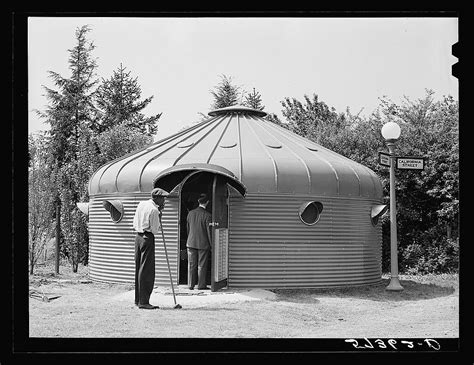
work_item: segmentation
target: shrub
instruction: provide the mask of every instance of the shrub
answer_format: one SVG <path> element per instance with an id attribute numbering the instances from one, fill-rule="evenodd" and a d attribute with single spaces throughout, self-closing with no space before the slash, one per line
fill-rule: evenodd
<path id="1" fill-rule="evenodd" d="M 445 273 L 454 272 L 458 272 L 459 254 L 459 244 L 457 239 L 446 238 L 435 226 L 435 228 L 423 233 L 419 235 L 418 241 L 412 243 L 405 247 L 400 249 L 400 267 L 402 272 L 410 274 Z"/>

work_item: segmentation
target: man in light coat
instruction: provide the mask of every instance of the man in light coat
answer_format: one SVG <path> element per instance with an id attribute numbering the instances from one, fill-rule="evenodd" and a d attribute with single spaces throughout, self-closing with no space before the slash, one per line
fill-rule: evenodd
<path id="1" fill-rule="evenodd" d="M 153 290 L 155 277 L 155 239 L 154 235 L 159 233 L 161 229 L 160 218 L 164 207 L 165 197 L 169 195 L 167 192 L 159 188 L 154 188 L 151 193 L 151 199 L 139 203 L 136 210 L 133 221 L 133 227 L 136 232 L 135 245 L 135 304 L 141 309 L 156 309 L 160 307 L 149 304 L 149 299 Z"/>

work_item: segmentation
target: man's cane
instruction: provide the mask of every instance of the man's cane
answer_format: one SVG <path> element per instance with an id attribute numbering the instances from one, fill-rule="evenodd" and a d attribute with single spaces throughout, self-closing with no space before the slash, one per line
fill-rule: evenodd
<path id="1" fill-rule="evenodd" d="M 161 229 L 162 238 L 164 247 L 167 264 L 168 268 L 170 281 L 173 295 L 174 301 L 175 304 L 174 309 L 180 309 L 183 307 L 179 304 L 177 304 L 175 295 L 173 283 L 172 278 L 169 261 L 167 251 L 164 234 L 163 227 L 161 219 L 161 211 L 159 217 L 159 218 Z"/>

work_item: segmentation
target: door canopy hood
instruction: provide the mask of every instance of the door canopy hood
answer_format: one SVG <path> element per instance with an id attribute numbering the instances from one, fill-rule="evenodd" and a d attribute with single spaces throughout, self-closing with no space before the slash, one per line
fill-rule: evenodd
<path id="1" fill-rule="evenodd" d="M 153 184 L 154 187 L 159 187 L 169 192 L 170 192 L 175 188 L 190 174 L 196 172 L 208 172 L 221 175 L 227 179 L 227 183 L 238 191 L 243 196 L 245 196 L 247 189 L 235 176 L 232 172 L 220 166 L 211 164 L 199 163 L 194 164 L 186 164 L 173 166 L 164 170 L 154 179 Z"/>

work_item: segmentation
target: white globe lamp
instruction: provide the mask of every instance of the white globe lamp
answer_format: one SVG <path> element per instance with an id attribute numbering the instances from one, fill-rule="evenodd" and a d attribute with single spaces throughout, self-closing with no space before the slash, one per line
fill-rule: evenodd
<path id="1" fill-rule="evenodd" d="M 384 124 L 381 130 L 382 135 L 387 142 L 392 142 L 396 141 L 400 137 L 401 131 L 400 126 L 396 123 L 392 121 L 391 121 Z"/>

